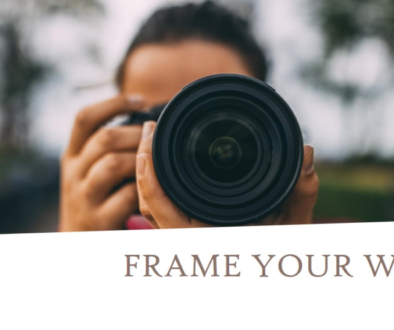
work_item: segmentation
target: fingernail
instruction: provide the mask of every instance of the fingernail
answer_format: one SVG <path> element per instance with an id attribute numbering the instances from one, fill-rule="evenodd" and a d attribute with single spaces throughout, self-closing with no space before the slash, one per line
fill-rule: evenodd
<path id="1" fill-rule="evenodd" d="M 137 171 L 139 176 L 143 176 L 145 172 L 145 169 L 146 165 L 145 160 L 142 156 L 138 156 L 137 159 Z"/>
<path id="2" fill-rule="evenodd" d="M 149 137 L 153 130 L 155 125 L 154 124 L 153 122 L 144 122 L 142 132 L 142 139 L 147 139 Z"/>
<path id="3" fill-rule="evenodd" d="M 312 174 L 314 171 L 314 151 L 313 147 L 310 147 L 311 150 L 310 151 L 305 158 L 304 164 L 303 166 L 305 174 L 308 175 Z"/>
<path id="4" fill-rule="evenodd" d="M 133 107 L 141 107 L 143 105 L 144 99 L 142 95 L 137 94 L 134 94 L 127 96 L 126 99 L 129 105 Z"/>

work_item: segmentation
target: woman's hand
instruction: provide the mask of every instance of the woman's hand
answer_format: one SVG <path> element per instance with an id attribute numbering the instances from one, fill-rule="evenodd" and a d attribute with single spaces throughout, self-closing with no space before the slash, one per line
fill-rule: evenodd
<path id="1" fill-rule="evenodd" d="M 140 208 L 141 214 L 150 221 L 155 228 L 178 228 L 199 227 L 210 226 L 199 221 L 190 218 L 175 206 L 165 194 L 158 181 L 154 170 L 152 158 L 152 147 L 153 133 L 156 125 L 155 122 L 146 122 L 143 127 L 142 133 L 142 137 L 137 154 L 137 180 Z M 314 169 L 313 159 L 314 155 L 313 148 L 309 146 L 304 146 L 304 158 L 302 172 L 295 188 L 278 213 L 270 216 L 268 219 L 262 219 L 261 224 L 292 224 L 311 223 L 313 214 L 313 210 L 317 200 L 319 185 L 318 178 Z"/>
<path id="2" fill-rule="evenodd" d="M 61 161 L 61 193 L 60 230 L 67 231 L 110 230 L 121 229 L 124 221 L 134 212 L 138 209 L 138 198 L 136 184 L 126 181 L 134 178 L 136 165 L 136 153 L 141 137 L 141 126 L 125 126 L 110 128 L 99 128 L 116 115 L 134 111 L 141 110 L 144 101 L 139 95 L 127 97 L 120 96 L 82 110 L 78 115 L 75 121 L 69 145 Z"/>
<path id="3" fill-rule="evenodd" d="M 282 206 L 279 213 L 274 216 L 275 217 L 274 222 L 282 224 L 307 224 L 312 222 L 314 208 L 317 201 L 319 186 L 319 180 L 314 167 L 314 148 L 308 145 L 304 145 L 304 154 L 303 165 L 299 179 L 294 189 Z"/>
<path id="4" fill-rule="evenodd" d="M 139 199 L 139 208 L 142 215 L 151 222 L 152 226 L 156 228 L 177 228 L 200 227 L 208 227 L 209 225 L 196 220 L 189 217 L 175 206 L 165 194 L 159 183 L 154 170 L 152 156 L 152 149 L 153 133 L 157 123 L 150 121 L 144 123 L 142 131 L 142 136 L 137 155 L 137 183 Z"/>

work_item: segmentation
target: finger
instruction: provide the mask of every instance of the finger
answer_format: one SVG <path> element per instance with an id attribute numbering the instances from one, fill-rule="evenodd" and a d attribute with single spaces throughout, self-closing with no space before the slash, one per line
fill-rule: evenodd
<path id="1" fill-rule="evenodd" d="M 143 127 L 141 143 L 137 155 L 137 172 L 136 170 L 139 193 L 139 195 L 144 201 L 144 203 L 150 214 L 160 228 L 181 228 L 190 227 L 190 222 L 188 217 L 173 204 L 165 194 L 158 181 L 154 170 L 152 158 L 152 146 L 153 134 L 155 126 L 155 122 L 146 122 Z"/>
<path id="2" fill-rule="evenodd" d="M 136 184 L 134 183 L 130 183 L 123 186 L 117 191 L 108 198 L 104 204 L 100 207 L 99 211 L 101 215 L 100 220 L 100 228 L 107 229 L 114 229 L 118 228 L 121 229 L 124 223 L 138 208 L 138 198 Z"/>
<path id="3" fill-rule="evenodd" d="M 94 203 L 100 203 L 120 184 L 124 181 L 135 177 L 135 168 L 136 153 L 131 152 L 123 153 L 109 153 L 93 165 L 91 169 L 90 169 L 84 182 L 84 188 L 90 201 Z"/>
<path id="4" fill-rule="evenodd" d="M 152 150 L 153 136 L 156 125 L 156 122 L 152 121 L 148 121 L 144 123 L 142 130 L 141 138 L 137 153 L 137 154 L 142 153 L 140 154 L 145 153 L 152 154 Z"/>
<path id="5" fill-rule="evenodd" d="M 148 220 L 151 222 L 153 222 L 155 221 L 149 209 L 141 195 L 139 194 L 139 210 L 142 216 L 143 216 Z M 139 193 L 140 189 L 137 181 L 137 192 Z"/>
<path id="6" fill-rule="evenodd" d="M 172 203 L 165 194 L 157 180 L 153 167 L 152 156 L 146 153 L 137 155 L 137 176 L 139 191 L 139 196 L 144 199 L 144 203 L 147 209 L 146 211 L 143 211 L 147 216 L 149 213 L 160 228 L 183 228 L 190 227 L 190 222 L 187 216 Z"/>
<path id="7" fill-rule="evenodd" d="M 154 219 L 148 207 L 145 202 L 140 193 L 140 189 L 138 184 L 138 180 L 136 181 L 137 185 L 137 190 L 139 198 L 139 210 L 142 216 L 150 222 L 153 228 L 158 229 L 160 228 Z"/>
<path id="8" fill-rule="evenodd" d="M 314 149 L 310 146 L 304 146 L 304 154 L 303 167 L 298 181 L 295 188 L 286 203 L 285 210 L 285 223 L 310 223 L 312 220 L 314 207 L 317 201 L 319 186 L 319 181 L 314 166 Z"/>
<path id="9" fill-rule="evenodd" d="M 119 96 L 92 106 L 86 108 L 78 113 L 77 117 L 74 124 L 69 145 L 67 152 L 68 155 L 73 155 L 78 154 L 85 142 L 93 132 L 114 116 L 124 113 L 140 110 L 143 105 L 143 98 L 139 95 L 134 95 L 127 97 L 120 95 Z"/>
<path id="10" fill-rule="evenodd" d="M 156 126 L 156 123 L 152 121 L 147 121 L 149 122 L 145 122 L 143 127 L 142 134 L 143 134 L 140 143 L 137 153 L 142 153 L 140 154 L 145 153 L 151 154 L 152 152 L 152 145 L 153 133 Z M 150 221 L 154 222 L 154 219 L 147 205 L 142 197 L 140 191 L 139 182 L 137 179 L 137 187 L 138 193 L 140 197 L 139 200 L 139 209 L 142 215 Z M 152 139 L 151 137 L 152 134 Z"/>
<path id="11" fill-rule="evenodd" d="M 149 121 L 144 123 L 143 127 L 142 134 L 139 146 L 137 153 L 145 153 L 152 154 L 152 145 L 153 133 L 156 126 L 156 123 L 152 121 Z M 140 192 L 140 188 L 138 180 L 136 180 L 137 184 L 137 188 L 139 197 L 139 209 L 142 215 L 150 221 L 154 223 L 154 219 L 147 205 L 142 197 Z M 151 136 L 149 136 L 152 135 L 152 139 Z"/>
<path id="12" fill-rule="evenodd" d="M 137 190 L 139 197 L 139 210 L 142 216 L 149 221 L 153 228 L 158 229 L 159 229 L 159 227 L 149 210 L 144 200 L 141 196 L 139 192 L 138 181 L 137 184 Z"/>
<path id="13" fill-rule="evenodd" d="M 141 126 L 122 126 L 124 127 L 108 128 L 103 128 L 94 133 L 88 140 L 81 152 L 81 154 L 78 168 L 79 174 L 82 178 L 86 174 L 89 169 L 95 162 L 106 154 L 112 152 L 117 152 L 137 150 L 141 137 Z"/>
<path id="14" fill-rule="evenodd" d="M 142 216 L 148 220 L 152 225 L 155 229 L 156 229 L 160 228 L 154 219 L 147 205 L 141 195 L 138 180 L 136 181 L 137 185 L 137 189 L 139 198 L 139 210 Z M 141 141 L 139 149 L 139 151 L 144 150 L 151 153 L 151 146 L 147 143 Z M 153 123 L 152 122 L 153 127 L 155 127 Z M 145 133 L 146 135 L 146 130 Z"/>

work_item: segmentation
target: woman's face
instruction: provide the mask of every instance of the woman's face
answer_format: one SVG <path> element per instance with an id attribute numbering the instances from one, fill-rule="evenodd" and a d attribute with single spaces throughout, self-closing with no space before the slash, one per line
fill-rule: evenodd
<path id="1" fill-rule="evenodd" d="M 242 75 L 252 76 L 252 74 L 247 68 L 239 54 L 235 51 L 227 46 L 211 42 L 196 40 L 189 40 L 181 43 L 167 44 L 151 44 L 142 46 L 133 51 L 129 57 L 126 64 L 122 92 L 126 94 L 139 94 L 143 95 L 146 101 L 146 106 L 149 107 L 160 104 L 166 103 L 182 89 L 186 85 L 200 78 L 210 75 L 225 73 L 244 74 Z"/>

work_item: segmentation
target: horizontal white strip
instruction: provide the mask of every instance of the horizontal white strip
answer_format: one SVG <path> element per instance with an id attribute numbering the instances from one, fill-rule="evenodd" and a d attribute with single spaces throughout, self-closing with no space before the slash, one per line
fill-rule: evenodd
<path id="1" fill-rule="evenodd" d="M 392 319 L 394 284 L 394 265 L 388 276 L 394 253 L 394 223 L 370 224 L 308 225 L 173 230 L 158 230 L 111 232 L 0 235 L 0 329 L 199 329 L 392 329 Z M 382 263 L 374 277 L 379 260 L 378 255 L 384 255 L 387 274 Z M 260 263 L 267 264 L 264 278 Z M 157 258 L 158 264 L 146 272 L 146 267 L 155 263 Z M 337 262 L 348 265 L 338 271 Z M 327 273 L 321 277 L 313 277 L 324 273 L 327 259 Z M 240 276 L 224 276 L 230 274 Z"/>

